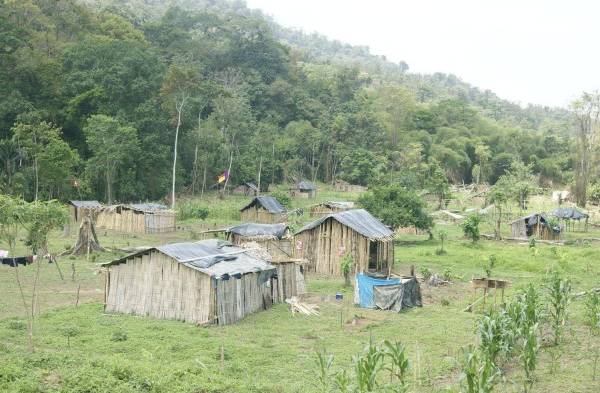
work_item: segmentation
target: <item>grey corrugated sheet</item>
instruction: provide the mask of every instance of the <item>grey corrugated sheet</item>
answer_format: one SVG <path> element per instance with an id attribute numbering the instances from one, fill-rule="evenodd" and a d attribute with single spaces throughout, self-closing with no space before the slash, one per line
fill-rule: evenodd
<path id="1" fill-rule="evenodd" d="M 257 203 L 269 212 L 274 214 L 283 213 L 287 210 L 283 207 L 277 199 L 271 196 L 259 196 L 254 198 L 248 205 L 241 209 L 241 212 L 249 208 L 254 207 Z"/>
<path id="2" fill-rule="evenodd" d="M 581 220 L 581 219 L 589 217 L 588 215 L 574 208 L 570 207 L 566 207 L 562 208 L 558 208 L 553 211 L 552 215 L 558 218 L 567 219 Z"/>
<path id="3" fill-rule="evenodd" d="M 168 208 L 167 206 L 163 204 L 147 202 L 148 203 L 144 203 L 130 204 L 126 206 L 129 207 L 135 210 L 143 211 L 145 212 L 149 212 L 161 210 L 167 210 Z"/>
<path id="4" fill-rule="evenodd" d="M 309 191 L 312 190 L 316 190 L 316 186 L 312 183 L 308 181 L 304 180 L 301 180 L 303 181 L 299 181 L 296 185 L 296 188 L 300 190 L 305 190 Z"/>
<path id="5" fill-rule="evenodd" d="M 391 240 L 395 233 L 364 209 L 355 209 L 351 210 L 329 214 L 305 226 L 296 233 L 299 233 L 316 228 L 328 219 L 333 219 L 351 228 L 362 235 L 373 240 Z"/>
<path id="6" fill-rule="evenodd" d="M 69 203 L 78 208 L 99 208 L 103 206 L 97 201 L 95 200 L 79 201 L 81 200 L 70 200 Z"/>
<path id="7" fill-rule="evenodd" d="M 155 250 L 167 255 L 183 265 L 202 272 L 217 279 L 240 274 L 255 272 L 268 271 L 276 269 L 274 266 L 263 260 L 250 255 L 249 251 L 240 247 L 234 246 L 230 243 L 217 239 L 210 239 L 197 242 L 177 243 L 154 247 L 148 249 L 108 263 L 103 264 L 103 266 L 108 266 L 124 262 L 126 259 Z"/>
<path id="8" fill-rule="evenodd" d="M 254 191 L 258 191 L 258 189 L 257 185 L 252 182 L 246 182 L 245 185 L 249 188 Z"/>
<path id="9" fill-rule="evenodd" d="M 286 235 L 288 229 L 287 225 L 282 223 L 278 224 L 247 223 L 236 226 L 227 229 L 227 232 L 233 233 L 241 236 L 252 237 L 271 237 L 281 239 Z"/>

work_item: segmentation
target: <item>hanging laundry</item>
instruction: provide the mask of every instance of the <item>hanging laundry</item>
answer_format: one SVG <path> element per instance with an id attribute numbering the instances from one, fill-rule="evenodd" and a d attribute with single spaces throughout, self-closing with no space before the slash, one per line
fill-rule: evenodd
<path id="1" fill-rule="evenodd" d="M 33 256 L 15 257 L 4 257 L 0 258 L 0 264 L 5 265 L 7 265 L 13 267 L 18 267 L 16 266 L 21 265 L 25 266 L 31 264 L 36 260 L 37 256 L 31 255 Z"/>

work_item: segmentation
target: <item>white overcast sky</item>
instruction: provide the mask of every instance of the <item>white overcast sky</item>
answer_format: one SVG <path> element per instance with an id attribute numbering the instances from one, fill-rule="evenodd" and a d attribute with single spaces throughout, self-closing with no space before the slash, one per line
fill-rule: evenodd
<path id="1" fill-rule="evenodd" d="M 500 97 L 523 104 L 530 103 L 555 106 L 565 106 L 583 91 L 600 89 L 600 1 L 586 0 L 357 0 L 246 0 L 249 8 L 259 8 L 284 26 L 300 28 L 308 33 L 317 32 L 331 38 L 352 44 L 369 46 L 372 53 L 386 56 L 391 61 L 407 61 L 411 71 L 427 73 L 438 72 L 451 73 L 476 86 L 496 92 Z"/>

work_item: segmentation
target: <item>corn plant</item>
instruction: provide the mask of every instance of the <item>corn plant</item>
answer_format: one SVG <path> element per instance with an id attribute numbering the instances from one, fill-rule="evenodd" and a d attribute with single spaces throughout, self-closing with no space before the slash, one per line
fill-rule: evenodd
<path id="1" fill-rule="evenodd" d="M 525 332 L 523 339 L 522 352 L 520 358 L 525 376 L 524 381 L 524 391 L 527 392 L 531 391 L 536 376 L 534 375 L 536 367 L 539 349 L 538 338 L 538 325 L 534 324 L 528 328 Z"/>
<path id="2" fill-rule="evenodd" d="M 585 302 L 585 322 L 590 328 L 590 334 L 596 335 L 600 333 L 600 294 L 592 291 L 586 295 Z"/>
<path id="3" fill-rule="evenodd" d="M 499 354 L 509 354 L 513 342 L 512 333 L 510 327 L 510 322 L 507 313 L 503 310 L 498 311 L 492 311 L 482 317 L 479 322 L 477 328 L 480 341 L 479 349 L 495 364 Z"/>
<path id="4" fill-rule="evenodd" d="M 390 381 L 397 380 L 404 387 L 406 383 L 406 378 L 409 367 L 409 361 L 406 352 L 406 347 L 397 341 L 393 343 L 386 340 L 383 344 L 385 348 L 385 356 L 391 361 L 387 368 L 390 373 Z"/>
<path id="5" fill-rule="evenodd" d="M 568 308 L 570 301 L 571 285 L 569 280 L 562 278 L 559 274 L 555 272 L 550 277 L 546 286 L 548 298 L 548 313 L 550 324 L 554 334 L 554 344 L 558 346 L 568 317 Z"/>
<path id="6" fill-rule="evenodd" d="M 384 356 L 384 351 L 378 346 L 371 341 L 363 354 L 353 357 L 353 361 L 356 381 L 356 387 L 358 392 L 361 393 L 374 392 L 377 386 L 377 375 L 383 366 Z"/>
<path id="7" fill-rule="evenodd" d="M 332 354 L 328 354 L 323 350 L 316 352 L 317 374 L 317 378 L 318 386 L 321 392 L 325 393 L 330 391 L 331 369 L 334 360 L 334 356 Z"/>
<path id="8" fill-rule="evenodd" d="M 471 346 L 462 349 L 461 367 L 462 371 L 460 379 L 461 383 L 461 392 L 466 393 L 489 393 L 493 391 L 495 382 L 499 375 L 499 371 L 493 362 L 486 354 Z"/>
<path id="9" fill-rule="evenodd" d="M 350 381 L 350 377 L 347 371 L 348 370 L 342 369 L 335 374 L 334 379 L 335 389 L 341 393 L 347 393 L 351 392 Z"/>

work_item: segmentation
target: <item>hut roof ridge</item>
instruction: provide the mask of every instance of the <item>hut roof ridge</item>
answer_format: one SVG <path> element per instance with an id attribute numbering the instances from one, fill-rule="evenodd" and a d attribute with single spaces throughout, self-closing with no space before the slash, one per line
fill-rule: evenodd
<path id="1" fill-rule="evenodd" d="M 284 206 L 273 196 L 258 196 L 254 197 L 250 203 L 240 210 L 243 211 L 254 206 L 258 204 L 264 208 L 270 213 L 276 214 L 280 213 L 284 213 L 286 210 Z"/>
<path id="2" fill-rule="evenodd" d="M 297 232 L 298 234 L 305 231 L 313 229 L 317 227 L 329 219 L 333 219 L 351 228 L 362 235 L 373 240 L 391 240 L 394 236 L 394 232 L 364 209 L 354 209 L 326 215 L 306 225 Z"/>

